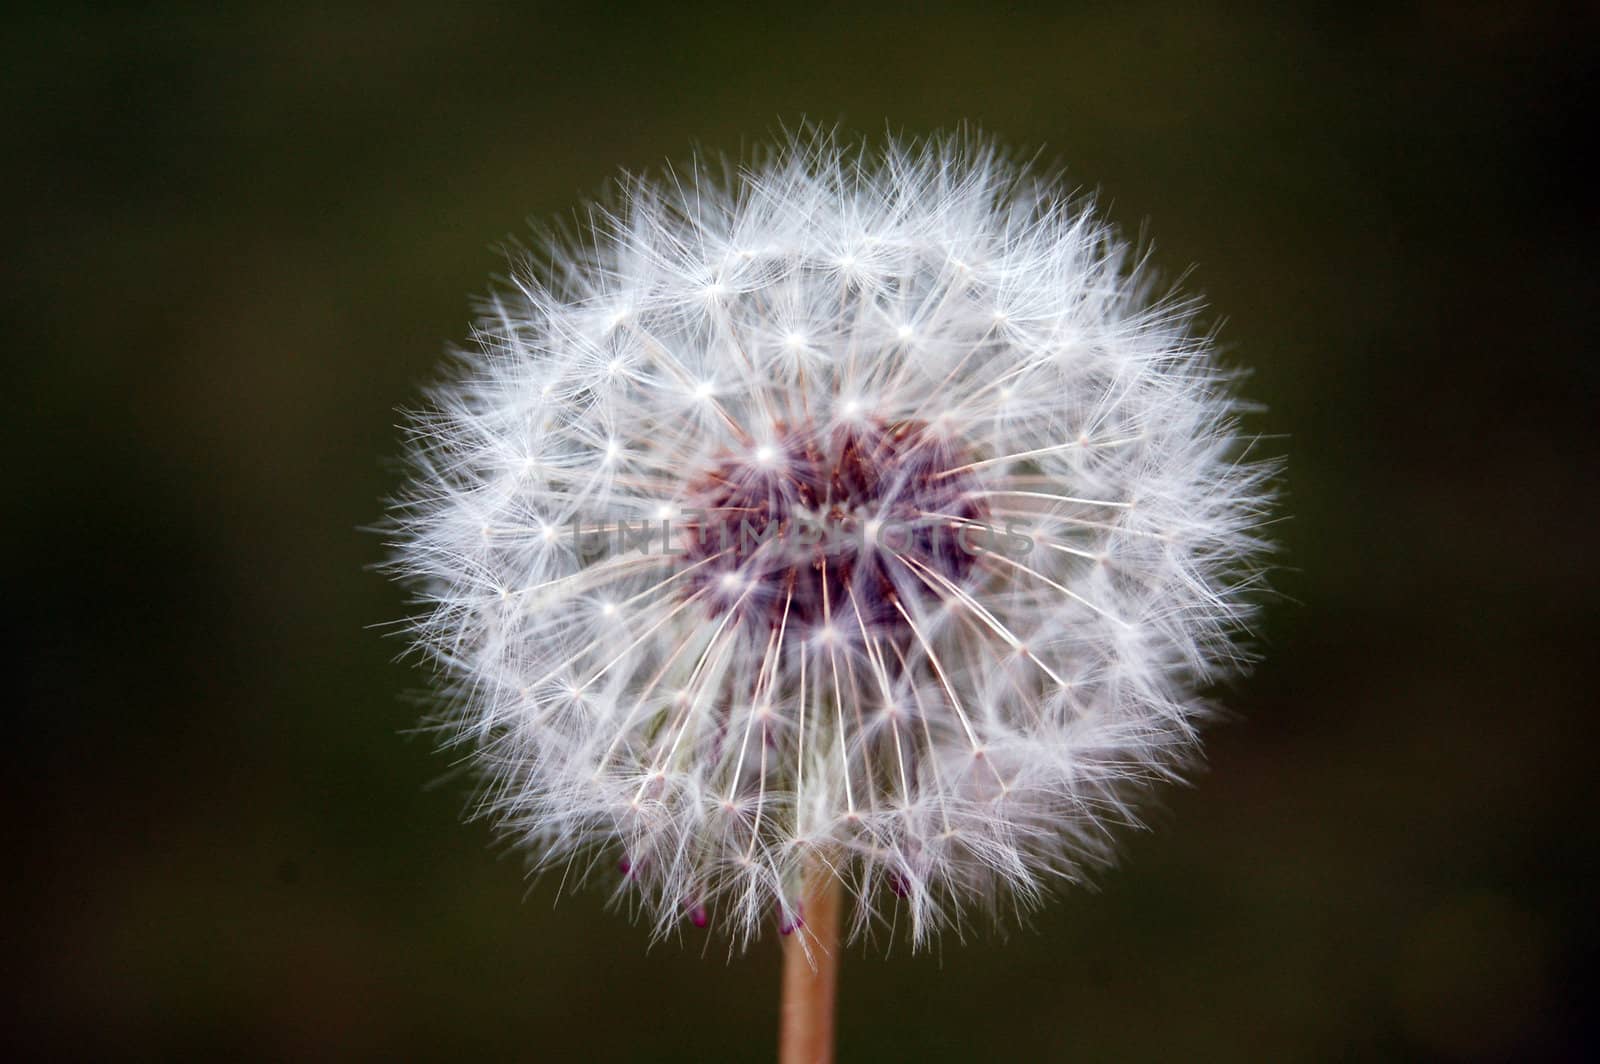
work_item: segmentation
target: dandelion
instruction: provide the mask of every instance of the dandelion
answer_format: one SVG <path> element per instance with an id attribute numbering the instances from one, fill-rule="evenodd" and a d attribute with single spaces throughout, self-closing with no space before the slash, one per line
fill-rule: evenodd
<path id="1" fill-rule="evenodd" d="M 918 946 L 981 910 L 1038 904 L 1052 883 L 1077 881 L 1112 859 L 1114 828 L 1135 822 L 1139 795 L 1189 764 L 1209 708 L 1199 692 L 1238 663 L 1272 465 L 1248 459 L 1230 377 L 1195 324 L 1196 301 L 1157 290 L 1141 260 L 1091 208 L 977 138 L 891 144 L 880 152 L 809 132 L 747 166 L 625 181 L 615 210 L 595 207 L 584 233 L 518 265 L 509 287 L 485 301 L 470 348 L 412 426 L 413 483 L 395 509 L 396 570 L 420 592 L 411 634 L 439 669 L 451 741 L 472 747 L 485 776 L 481 812 L 563 879 L 605 880 L 660 936 L 714 923 L 741 945 L 770 925 L 786 935 L 788 1053 L 825 1053 L 841 911 L 849 937 L 905 933 Z"/>

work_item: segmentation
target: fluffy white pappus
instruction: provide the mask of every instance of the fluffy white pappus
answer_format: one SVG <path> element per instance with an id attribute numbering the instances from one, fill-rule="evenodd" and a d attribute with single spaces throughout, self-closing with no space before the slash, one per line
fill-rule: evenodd
<path id="1" fill-rule="evenodd" d="M 1178 777 L 1197 752 L 1197 729 L 1211 713 L 1202 689 L 1242 661 L 1236 642 L 1257 588 L 1274 464 L 1250 458 L 1231 379 L 1195 322 L 1196 301 L 1156 290 L 1136 254 L 1085 203 L 974 137 L 891 144 L 881 151 L 808 132 L 750 163 L 624 181 L 614 209 L 592 207 L 586 231 L 518 264 L 510 285 L 484 304 L 471 345 L 411 425 L 412 484 L 394 509 L 395 571 L 420 594 L 410 633 L 438 668 L 450 741 L 470 746 L 486 780 L 479 810 L 564 880 L 605 880 L 662 934 L 712 922 L 743 943 L 765 926 L 796 927 L 803 877 L 822 868 L 847 886 L 856 936 L 904 926 L 915 944 L 1002 901 L 1023 908 L 1105 864 L 1149 785 Z"/>

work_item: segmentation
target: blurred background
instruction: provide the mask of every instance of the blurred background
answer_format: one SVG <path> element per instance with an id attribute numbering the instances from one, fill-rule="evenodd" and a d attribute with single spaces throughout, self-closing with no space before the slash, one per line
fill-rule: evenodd
<path id="1" fill-rule="evenodd" d="M 773 937 L 729 962 L 718 939 L 656 946 L 594 892 L 561 898 L 461 817 L 468 786 L 412 727 L 423 679 L 373 627 L 403 615 L 402 595 L 370 568 L 383 554 L 371 525 L 396 482 L 397 423 L 502 262 L 494 247 L 601 191 L 614 172 L 747 145 L 805 117 L 867 134 L 933 132 L 965 119 L 1067 168 L 1126 230 L 1155 238 L 1157 263 L 1210 297 L 1226 344 L 1288 463 L 1279 588 L 1260 625 L 1263 664 L 1221 694 L 1238 716 L 1210 736 L 1208 773 L 1163 800 L 1099 890 L 1068 892 L 1025 926 L 844 963 L 843 1060 L 1579 1059 L 1590 1031 L 1582 994 L 1595 960 L 1594 815 L 1595 405 L 1592 130 L 1596 21 L 1590 8 L 1441 2 L 1397 5 L 1036 7 L 582 5 L 291 10 L 276 4 L 139 14 L 71 4 L 13 13 L 1 33 L 6 384 L 5 498 L 15 691 L 5 743 L 7 993 L 0 1037 L 42 1056 L 223 1059 L 762 1060 L 772 1054 L 778 961 Z"/>

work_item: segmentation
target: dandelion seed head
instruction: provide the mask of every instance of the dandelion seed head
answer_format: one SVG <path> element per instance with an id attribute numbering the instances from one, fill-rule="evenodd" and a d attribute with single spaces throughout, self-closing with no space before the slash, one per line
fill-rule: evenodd
<path id="1" fill-rule="evenodd" d="M 485 781 L 481 809 L 540 866 L 610 884 L 657 932 L 716 925 L 740 940 L 801 926 L 800 870 L 821 865 L 848 885 L 858 936 L 902 928 L 919 944 L 978 909 L 1036 905 L 1052 884 L 1079 881 L 1112 860 L 1114 829 L 1135 822 L 1142 793 L 1183 773 L 1210 711 L 1203 690 L 1244 660 L 1237 641 L 1258 584 L 1274 466 L 1252 458 L 1235 422 L 1234 389 L 1187 297 L 1161 294 L 1130 248 L 1084 203 L 975 138 L 869 147 L 802 133 L 749 165 L 630 180 L 584 239 L 555 247 L 488 302 L 459 368 L 413 419 L 411 486 L 394 508 L 395 567 L 424 603 L 409 632 L 438 668 L 450 740 L 473 748 Z"/>

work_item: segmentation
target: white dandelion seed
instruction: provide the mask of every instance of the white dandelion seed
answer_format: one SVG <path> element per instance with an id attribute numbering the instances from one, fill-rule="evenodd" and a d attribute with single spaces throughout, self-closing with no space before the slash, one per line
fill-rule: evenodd
<path id="1" fill-rule="evenodd" d="M 640 904 L 658 934 L 712 921 L 745 942 L 767 921 L 796 927 L 808 868 L 844 884 L 857 936 L 900 923 L 917 943 L 1003 897 L 1024 904 L 1106 862 L 1144 787 L 1182 771 L 1208 709 L 1198 690 L 1238 662 L 1233 638 L 1248 614 L 1272 465 L 1249 460 L 1235 425 L 1231 380 L 1193 324 L 1195 302 L 1157 294 L 1128 247 L 1093 212 L 982 143 L 956 139 L 870 150 L 808 133 L 743 171 L 626 181 L 620 207 L 487 303 L 457 375 L 413 422 L 414 483 L 396 510 L 397 568 L 426 603 L 412 633 L 445 677 L 455 740 L 472 746 L 488 780 L 481 807 L 543 866 L 603 879 Z M 619 521 L 649 546 L 616 542 Z"/>

